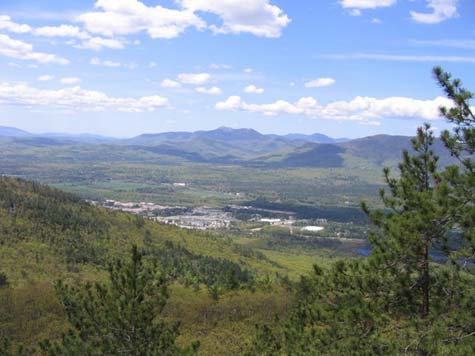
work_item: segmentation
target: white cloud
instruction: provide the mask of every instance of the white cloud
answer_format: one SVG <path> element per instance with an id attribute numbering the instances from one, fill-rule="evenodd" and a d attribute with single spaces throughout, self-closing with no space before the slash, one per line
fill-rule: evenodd
<path id="1" fill-rule="evenodd" d="M 65 65 L 70 63 L 67 59 L 57 56 L 53 54 L 49 54 L 40 52 L 35 52 L 32 45 L 28 43 L 21 41 L 13 39 L 7 35 L 3 34 L 0 34 L 0 54 L 8 57 L 23 60 L 29 60 L 44 64 L 50 64 L 48 63 Z"/>
<path id="2" fill-rule="evenodd" d="M 249 74 L 253 72 L 253 69 L 251 68 L 245 68 L 244 70 L 244 74 L 245 73 Z"/>
<path id="3" fill-rule="evenodd" d="M 55 78 L 53 77 L 55 76 L 49 75 L 42 75 L 36 78 L 38 79 L 36 80 L 41 81 L 49 81 Z"/>
<path id="4" fill-rule="evenodd" d="M 93 37 L 84 41 L 80 44 L 76 46 L 76 48 L 87 49 L 97 50 L 101 50 L 103 48 L 118 49 L 122 49 L 124 48 L 124 44 L 119 40 L 115 39 L 107 39 L 99 37 Z"/>
<path id="5" fill-rule="evenodd" d="M 61 78 L 60 81 L 62 84 L 73 85 L 77 84 L 81 82 L 81 79 L 76 77 L 63 77 L 65 78 Z"/>
<path id="6" fill-rule="evenodd" d="M 381 99 L 359 96 L 350 101 L 336 101 L 324 105 L 317 102 L 317 100 L 311 97 L 304 97 L 293 103 L 283 100 L 278 100 L 272 103 L 266 104 L 249 104 L 244 101 L 238 96 L 231 96 L 226 101 L 218 102 L 215 106 L 215 110 L 243 111 L 263 114 L 267 116 L 273 116 L 281 114 L 302 115 L 317 118 L 344 121 L 355 121 L 366 124 L 378 124 L 378 120 L 386 118 L 418 118 L 426 120 L 435 120 L 440 119 L 439 110 L 439 106 L 451 106 L 451 101 L 443 97 L 438 97 L 432 100 L 421 100 L 404 97 L 392 97 Z"/>
<path id="7" fill-rule="evenodd" d="M 121 66 L 121 63 L 108 60 L 103 60 L 97 57 L 95 57 L 90 60 L 90 64 L 98 66 L 103 66 L 107 67 L 116 68 Z"/>
<path id="8" fill-rule="evenodd" d="M 282 31 L 291 21 L 289 17 L 278 7 L 271 4 L 269 0 L 222 0 L 218 1 L 214 0 L 179 0 L 183 7 L 194 12 L 201 11 L 212 13 L 220 17 L 222 23 L 220 26 L 212 25 L 208 26 L 216 33 L 250 33 L 256 36 L 276 38 L 281 36 Z"/>
<path id="9" fill-rule="evenodd" d="M 165 88 L 177 88 L 181 87 L 181 84 L 179 82 L 169 79 L 165 79 L 161 82 L 161 86 Z"/>
<path id="10" fill-rule="evenodd" d="M 148 96 L 139 98 L 121 97 L 112 97 L 98 91 L 86 90 L 79 87 L 70 87 L 58 90 L 45 90 L 39 89 L 23 84 L 4 83 L 0 83 L 0 103 L 5 104 L 9 104 L 31 106 L 45 106 L 51 109 L 64 109 L 76 111 L 99 111 L 112 110 L 128 112 L 136 112 L 153 111 L 159 108 L 168 106 L 168 99 L 160 96 Z"/>
<path id="11" fill-rule="evenodd" d="M 151 38 L 173 38 L 178 36 L 184 32 L 190 26 L 202 29 L 206 27 L 206 23 L 190 10 L 179 10 L 169 9 L 158 5 L 154 7 L 150 7 L 137 0 L 97 0 L 94 6 L 98 11 L 85 13 L 79 16 L 78 20 L 84 24 L 87 30 L 93 33 L 98 33 L 106 36 L 125 35 L 146 31 Z"/>
<path id="12" fill-rule="evenodd" d="M 211 79 L 211 75 L 208 73 L 182 73 L 177 76 L 182 83 L 187 84 L 202 85 L 206 83 Z"/>
<path id="13" fill-rule="evenodd" d="M 35 28 L 25 24 L 20 24 L 13 22 L 9 16 L 4 15 L 0 15 L 0 30 L 5 30 L 10 32 L 19 33 L 30 33 L 36 36 L 49 37 L 67 37 L 72 38 L 85 39 L 90 38 L 90 35 L 80 29 L 79 27 L 71 25 L 63 24 L 56 26 L 46 26 Z"/>
<path id="14" fill-rule="evenodd" d="M 427 7 L 432 10 L 426 13 L 411 11 L 411 16 L 414 21 L 418 23 L 427 24 L 436 24 L 452 18 L 458 15 L 457 12 L 457 6 L 458 0 L 427 0 Z"/>
<path id="15" fill-rule="evenodd" d="M 120 49 L 124 49 L 124 45 L 121 40 L 116 39 L 96 37 L 93 37 L 76 26 L 66 25 L 62 25 L 58 26 L 47 26 L 34 29 L 33 33 L 38 36 L 51 37 L 63 37 L 76 38 L 82 40 L 82 42 L 74 47 L 84 49 L 100 50 L 103 48 Z"/>
<path id="16" fill-rule="evenodd" d="M 151 68 L 155 68 L 157 65 L 157 63 L 153 61 L 151 61 L 150 63 L 149 61 L 148 67 Z"/>
<path id="17" fill-rule="evenodd" d="M 355 53 L 351 54 L 337 54 L 319 55 L 315 58 L 334 60 L 376 60 L 385 61 L 408 62 L 429 62 L 438 63 L 442 62 L 465 63 L 475 63 L 475 56 L 450 56 L 428 55 L 398 55 L 386 54 L 364 53 Z"/>
<path id="18" fill-rule="evenodd" d="M 46 26 L 37 28 L 32 31 L 34 35 L 46 37 L 66 37 L 82 39 L 86 39 L 90 37 L 87 33 L 83 32 L 79 27 L 75 26 L 62 24 L 58 26 Z"/>
<path id="19" fill-rule="evenodd" d="M 123 42 L 117 39 L 94 37 L 82 30 L 77 26 L 63 24 L 56 26 L 46 26 L 35 28 L 33 28 L 27 25 L 14 23 L 9 16 L 0 15 L 0 30 L 4 29 L 11 32 L 22 33 L 30 33 L 36 36 L 47 37 L 55 37 L 72 38 L 82 40 L 81 44 L 74 46 L 77 48 L 99 50 L 105 47 L 113 49 L 123 49 L 124 45 Z M 74 44 L 74 42 L 70 42 L 69 44 Z"/>
<path id="20" fill-rule="evenodd" d="M 261 94 L 265 91 L 264 90 L 263 88 L 259 88 L 254 85 L 249 85 L 243 89 L 245 93 L 256 94 Z"/>
<path id="21" fill-rule="evenodd" d="M 138 0 L 97 0 L 94 5 L 96 10 L 82 14 L 78 17 L 78 21 L 82 22 L 88 31 L 108 36 L 125 35 L 146 31 L 151 38 L 173 38 L 182 34 L 187 28 L 192 27 L 200 30 L 208 28 L 217 33 L 250 33 L 257 36 L 268 37 L 279 37 L 282 31 L 290 22 L 289 17 L 278 7 L 271 4 L 269 0 L 175 0 L 180 9 L 173 9 L 160 6 L 148 6 Z M 221 21 L 221 25 L 209 24 L 201 17 L 196 14 L 201 12 L 207 12 L 218 16 Z"/>
<path id="22" fill-rule="evenodd" d="M 212 95 L 218 95 L 222 94 L 222 90 L 218 87 L 214 86 L 210 88 L 200 87 L 195 88 L 195 91 L 199 93 L 207 94 Z"/>
<path id="23" fill-rule="evenodd" d="M 334 85 L 336 83 L 335 79 L 331 78 L 319 78 L 314 80 L 308 81 L 305 84 L 306 89 L 307 88 L 315 88 L 326 87 Z"/>
<path id="24" fill-rule="evenodd" d="M 15 33 L 26 33 L 31 32 L 32 28 L 28 25 L 24 24 L 18 24 L 12 21 L 10 17 L 11 16 L 4 15 L 0 15 L 0 30 L 4 30 Z"/>
<path id="25" fill-rule="evenodd" d="M 350 9 L 373 9 L 381 7 L 389 7 L 395 5 L 397 2 L 397 0 L 341 0 L 340 3 L 343 8 Z"/>
<path id="26" fill-rule="evenodd" d="M 411 11 L 410 14 L 413 20 L 418 23 L 427 24 L 436 24 L 455 17 L 458 15 L 457 10 L 457 4 L 459 0 L 426 0 L 427 6 L 430 10 L 430 12 L 423 12 Z M 350 15 L 357 16 L 361 15 L 361 10 L 372 9 L 383 7 L 389 7 L 396 4 L 398 0 L 339 0 L 342 7 L 349 10 Z M 378 21 L 373 23 L 379 23 Z"/>

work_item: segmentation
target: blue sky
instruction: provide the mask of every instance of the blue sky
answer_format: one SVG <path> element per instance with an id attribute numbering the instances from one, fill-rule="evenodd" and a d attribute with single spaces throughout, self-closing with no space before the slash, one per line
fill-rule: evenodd
<path id="1" fill-rule="evenodd" d="M 475 89 L 475 2 L 471 0 L 279 0 L 88 0 L 76 1 L 54 0 L 1 0 L 0 8 L 0 125 L 17 127 L 35 132 L 85 132 L 124 137 L 147 132 L 211 129 L 221 126 L 250 127 L 265 133 L 319 132 L 336 137 L 358 137 L 380 133 L 412 134 L 416 126 L 427 120 L 440 130 L 449 126 L 437 116 L 437 107 L 448 104 L 431 76 L 431 68 L 440 65 L 462 79 L 467 87 Z"/>

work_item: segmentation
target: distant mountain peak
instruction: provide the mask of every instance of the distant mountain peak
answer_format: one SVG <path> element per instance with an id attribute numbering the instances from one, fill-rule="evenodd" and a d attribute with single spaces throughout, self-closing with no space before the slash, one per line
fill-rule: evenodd
<path id="1" fill-rule="evenodd" d="M 251 128 L 234 128 L 226 126 L 222 126 L 220 127 L 216 128 L 218 129 L 208 131 L 208 132 L 213 131 L 232 132 L 250 132 L 259 133 L 259 132 Z"/>
<path id="2" fill-rule="evenodd" d="M 308 134 L 297 134 L 293 133 L 295 134 L 289 134 L 282 136 L 285 138 L 291 140 L 297 140 L 310 142 L 317 143 L 338 143 L 342 142 L 349 141 L 349 139 L 343 138 L 333 138 L 326 135 L 320 133 Z"/>
<path id="3" fill-rule="evenodd" d="M 254 139 L 262 137 L 263 135 L 257 131 L 253 129 L 247 128 L 234 128 L 222 126 L 214 130 L 205 131 L 201 131 L 195 132 L 195 135 L 207 137 L 229 139 Z"/>

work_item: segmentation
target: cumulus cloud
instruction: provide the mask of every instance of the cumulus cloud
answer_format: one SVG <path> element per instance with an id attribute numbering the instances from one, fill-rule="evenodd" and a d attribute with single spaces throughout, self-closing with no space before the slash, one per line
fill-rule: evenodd
<path id="1" fill-rule="evenodd" d="M 54 76 L 50 75 L 42 75 L 38 77 L 37 78 L 38 81 L 43 81 L 43 82 L 52 80 L 53 78 L 54 80 Z"/>
<path id="2" fill-rule="evenodd" d="M 93 37 L 84 41 L 80 44 L 76 46 L 76 48 L 87 49 L 97 50 L 101 50 L 103 48 L 118 49 L 122 49 L 124 48 L 124 44 L 119 40 L 115 39 L 109 39 L 98 37 Z"/>
<path id="3" fill-rule="evenodd" d="M 34 28 L 26 24 L 20 24 L 13 21 L 10 16 L 4 15 L 0 15 L 0 30 L 3 30 L 15 33 L 30 33 L 37 36 L 48 37 L 68 37 L 82 39 L 86 39 L 91 36 L 76 26 L 63 24 L 56 26 L 46 26 Z"/>
<path id="4" fill-rule="evenodd" d="M 335 79 L 331 78 L 319 78 L 317 79 L 308 81 L 305 83 L 305 87 L 310 88 L 315 88 L 326 87 L 334 85 L 336 83 Z"/>
<path id="5" fill-rule="evenodd" d="M 66 59 L 53 54 L 38 52 L 34 51 L 33 47 L 31 44 L 18 40 L 13 39 L 7 35 L 3 34 L 0 34 L 0 54 L 8 57 L 22 60 L 26 60 L 35 61 L 42 64 L 57 64 L 64 65 L 69 64 L 69 60 Z"/>
<path id="6" fill-rule="evenodd" d="M 218 87 L 214 86 L 210 88 L 200 87 L 195 88 L 195 91 L 199 93 L 207 94 L 212 95 L 218 95 L 222 94 L 222 90 Z"/>
<path id="7" fill-rule="evenodd" d="M 4 15 L 0 15 L 0 30 L 3 30 L 15 33 L 26 33 L 31 32 L 32 28 L 28 25 L 24 24 L 19 24 L 12 21 L 10 16 Z"/>
<path id="8" fill-rule="evenodd" d="M 263 88 L 259 88 L 254 85 L 249 85 L 245 87 L 244 90 L 245 93 L 254 94 L 261 94 L 265 91 L 264 90 Z"/>
<path id="9" fill-rule="evenodd" d="M 0 84 L 0 104 L 9 104 L 31 106 L 45 106 L 49 108 L 64 109 L 76 111 L 103 111 L 110 110 L 128 112 L 136 112 L 153 111 L 159 108 L 168 106 L 168 99 L 160 96 L 147 96 L 139 98 L 121 97 L 112 97 L 102 92 L 82 89 L 78 86 L 74 87 L 70 87 L 58 90 L 46 90 L 35 88 L 25 84 L 17 84 L 4 82 Z"/>
<path id="10" fill-rule="evenodd" d="M 184 32 L 188 27 L 195 27 L 202 30 L 207 24 L 190 10 L 181 10 L 169 9 L 158 5 L 153 7 L 147 6 L 139 0 L 97 0 L 94 6 L 98 11 L 85 13 L 79 16 L 78 20 L 83 23 L 88 31 L 108 36 L 123 35 L 131 34 L 146 31 L 151 38 L 173 38 L 178 36 Z"/>
<path id="11" fill-rule="evenodd" d="M 100 50 L 104 48 L 117 49 L 124 49 L 124 44 L 120 39 L 110 38 L 94 37 L 86 32 L 82 31 L 79 27 L 70 25 L 63 25 L 65 24 L 57 26 L 46 26 L 37 28 L 31 31 L 34 35 L 46 37 L 60 37 L 75 38 L 81 40 L 80 44 L 75 45 L 76 48 L 83 49 Z"/>
<path id="12" fill-rule="evenodd" d="M 365 124 L 377 124 L 379 119 L 390 118 L 418 118 L 426 120 L 435 120 L 440 119 L 439 112 L 439 106 L 451 106 L 451 101 L 443 97 L 437 97 L 432 100 L 421 100 L 404 97 L 392 97 L 381 99 L 359 96 L 350 101 L 337 101 L 326 104 L 321 104 L 315 99 L 311 97 L 303 97 L 293 103 L 283 100 L 278 100 L 272 103 L 266 104 L 251 104 L 244 102 L 240 96 L 231 96 L 227 100 L 219 102 L 215 105 L 215 110 L 243 111 L 263 114 L 267 116 L 273 116 L 281 114 L 302 115 L 317 118 L 344 121 L 356 121 Z"/>
<path id="13" fill-rule="evenodd" d="M 20 24 L 13 22 L 9 16 L 4 15 L 0 15 L 0 30 L 4 30 L 17 33 L 29 33 L 36 36 L 47 37 L 57 37 L 78 39 L 82 43 L 74 45 L 76 48 L 85 49 L 99 50 L 103 48 L 120 49 L 124 49 L 124 43 L 119 39 L 96 37 L 92 36 L 77 26 L 63 24 L 56 26 L 46 26 L 35 28 L 25 24 Z M 75 42 L 71 40 L 71 44 L 75 44 Z"/>
<path id="14" fill-rule="evenodd" d="M 178 9 L 173 9 L 160 6 L 148 6 L 138 0 L 97 0 L 94 5 L 96 10 L 82 14 L 77 19 L 84 24 L 88 31 L 106 36 L 124 35 L 146 31 L 151 38 L 173 38 L 182 34 L 187 28 L 191 27 L 201 30 L 208 28 L 217 33 L 250 33 L 257 36 L 268 37 L 279 37 L 282 31 L 290 22 L 289 17 L 278 7 L 271 4 L 269 0 L 177 0 Z M 221 22 L 220 26 L 213 24 L 209 25 L 205 20 L 196 13 L 207 12 L 218 16 Z"/>
<path id="15" fill-rule="evenodd" d="M 110 67 L 111 68 L 116 68 L 121 66 L 121 63 L 108 60 L 103 60 L 97 57 L 95 57 L 90 60 L 90 64 L 98 66 Z"/>
<path id="16" fill-rule="evenodd" d="M 82 39 L 86 39 L 90 37 L 87 33 L 83 32 L 79 27 L 75 26 L 62 24 L 58 26 L 47 26 L 35 28 L 32 32 L 34 35 L 46 37 L 66 37 Z"/>
<path id="17" fill-rule="evenodd" d="M 94 5 L 94 10 L 80 15 L 75 19 L 81 23 L 87 31 L 82 30 L 78 27 L 64 24 L 57 26 L 47 26 L 34 29 L 28 25 L 13 22 L 9 16 L 0 15 L 0 30 L 4 30 L 19 33 L 32 33 L 39 36 L 54 37 L 68 37 L 88 40 L 92 37 L 90 33 L 113 37 L 145 32 L 152 38 L 163 38 L 168 39 L 177 37 L 190 28 L 201 30 L 209 29 L 216 33 L 249 33 L 256 36 L 273 38 L 280 37 L 283 29 L 292 21 L 278 6 L 271 4 L 271 0 L 176 0 L 177 8 L 169 8 L 158 5 L 154 6 L 148 6 L 141 0 L 97 0 Z M 200 15 L 203 13 L 216 15 L 219 20 L 219 24 L 209 23 Z"/>
<path id="18" fill-rule="evenodd" d="M 65 78 L 61 78 L 60 81 L 63 84 L 70 85 L 74 85 L 80 83 L 81 81 L 81 79 L 76 77 L 63 77 Z"/>
<path id="19" fill-rule="evenodd" d="M 185 84 L 202 85 L 206 83 L 211 79 L 211 75 L 208 73 L 182 73 L 178 75 L 179 81 Z"/>
<path id="20" fill-rule="evenodd" d="M 76 48 L 85 49 L 100 50 L 103 48 L 120 49 L 124 49 L 124 44 L 121 40 L 110 38 L 94 37 L 77 26 L 63 24 L 56 26 L 46 26 L 35 28 L 25 24 L 20 24 L 13 22 L 9 16 L 0 15 L 0 30 L 4 30 L 17 33 L 29 33 L 36 36 L 47 37 L 57 37 L 78 39 L 82 43 L 74 45 Z M 75 42 L 71 40 L 71 44 L 75 44 Z"/>
<path id="21" fill-rule="evenodd" d="M 216 33 L 249 33 L 256 36 L 276 38 L 280 37 L 283 29 L 290 23 L 290 19 L 279 7 L 271 4 L 269 0 L 223 0 L 219 1 L 211 0 L 179 0 L 183 7 L 194 12 L 199 11 L 208 12 L 219 16 L 222 22 L 221 26 L 212 25 L 208 26 Z"/>
<path id="22" fill-rule="evenodd" d="M 414 21 L 418 23 L 427 24 L 436 24 L 452 18 L 457 16 L 457 6 L 458 0 L 427 0 L 427 6 L 432 12 L 419 12 L 411 11 L 411 16 Z"/>
<path id="23" fill-rule="evenodd" d="M 373 9 L 381 7 L 389 7 L 395 5 L 397 2 L 397 0 L 341 0 L 340 2 L 342 7 L 348 9 L 354 9 L 358 10 L 365 9 Z"/>
<path id="24" fill-rule="evenodd" d="M 177 88 L 181 87 L 181 84 L 179 82 L 169 79 L 165 79 L 161 82 L 161 86 L 165 88 Z"/>

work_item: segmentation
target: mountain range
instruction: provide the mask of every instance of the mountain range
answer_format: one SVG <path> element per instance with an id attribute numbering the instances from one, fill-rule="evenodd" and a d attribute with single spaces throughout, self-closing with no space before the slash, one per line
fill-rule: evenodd
<path id="1" fill-rule="evenodd" d="M 187 132 L 183 131 L 179 132 L 170 132 L 143 134 L 132 138 L 122 139 L 87 133 L 75 134 L 53 132 L 37 134 L 12 127 L 0 126 L 0 137 L 40 137 L 69 139 L 77 141 L 90 141 L 92 140 L 106 142 L 119 142 L 131 144 L 154 145 L 168 141 L 179 141 L 190 140 L 198 138 L 207 138 L 217 140 L 229 140 L 233 141 L 240 140 L 254 140 L 266 138 L 273 139 L 280 139 L 288 141 L 303 141 L 317 143 L 333 143 L 349 141 L 347 138 L 333 138 L 323 134 L 318 133 L 310 134 L 292 134 L 282 135 L 270 134 L 264 135 L 253 129 L 235 129 L 227 127 L 221 127 L 214 130 L 204 131 Z"/>
<path id="2" fill-rule="evenodd" d="M 0 144 L 18 145 L 20 150 L 26 147 L 58 147 L 62 150 L 77 152 L 85 149 L 89 152 L 121 152 L 120 156 L 125 160 L 132 156 L 149 155 L 200 163 L 231 164 L 259 167 L 315 167 L 328 168 L 345 167 L 348 160 L 362 163 L 366 162 L 376 166 L 386 165 L 399 160 L 404 149 L 410 148 L 410 137 L 404 136 L 378 135 L 356 139 L 332 138 L 322 134 L 290 134 L 284 135 L 262 134 L 252 129 L 236 129 L 224 127 L 208 131 L 184 132 L 170 132 L 151 134 L 144 134 L 131 138 L 120 139 L 89 134 L 78 134 L 74 135 L 57 133 L 33 134 L 19 129 L 8 127 L 0 127 Z M 451 159 L 439 139 L 435 147 L 444 162 Z"/>

